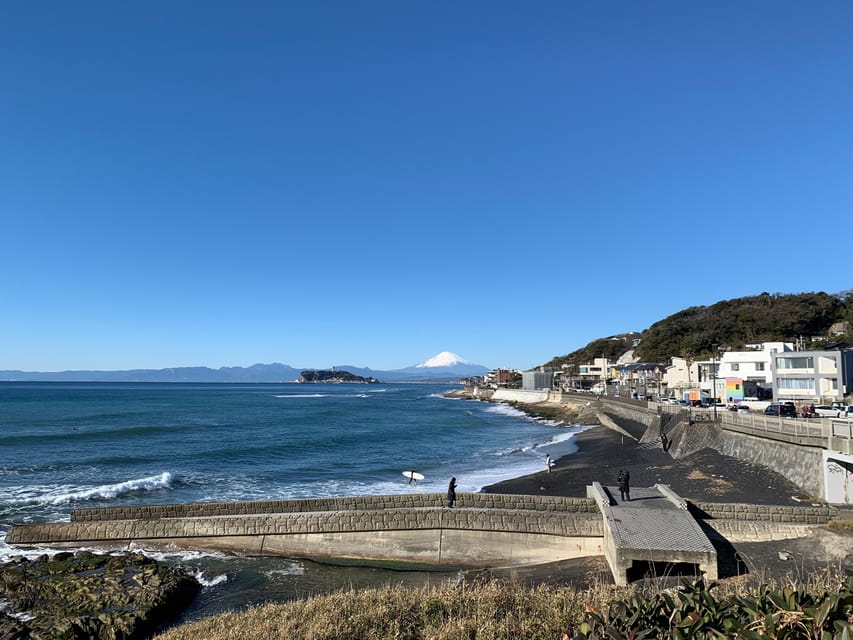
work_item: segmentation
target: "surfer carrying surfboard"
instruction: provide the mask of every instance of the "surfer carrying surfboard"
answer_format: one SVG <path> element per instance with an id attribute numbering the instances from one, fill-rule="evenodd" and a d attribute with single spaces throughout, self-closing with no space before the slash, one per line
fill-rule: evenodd
<path id="1" fill-rule="evenodd" d="M 411 471 L 403 471 L 401 474 L 409 479 L 408 484 L 417 483 L 418 480 L 424 480 L 424 475 L 416 471 L 413 467 Z"/>

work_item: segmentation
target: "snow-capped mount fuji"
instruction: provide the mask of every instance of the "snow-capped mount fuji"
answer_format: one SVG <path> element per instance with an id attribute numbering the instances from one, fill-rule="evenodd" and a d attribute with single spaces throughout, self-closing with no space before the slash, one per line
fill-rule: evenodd
<path id="1" fill-rule="evenodd" d="M 444 351 L 422 363 L 415 365 L 415 368 L 425 368 L 448 367 L 452 367 L 458 365 L 472 365 L 472 363 L 451 352 Z"/>
<path id="2" fill-rule="evenodd" d="M 385 380 L 414 381 L 422 382 L 431 381 L 456 381 L 467 377 L 483 375 L 489 371 L 487 367 L 467 361 L 454 353 L 445 351 L 419 364 L 401 369 L 383 372 Z"/>

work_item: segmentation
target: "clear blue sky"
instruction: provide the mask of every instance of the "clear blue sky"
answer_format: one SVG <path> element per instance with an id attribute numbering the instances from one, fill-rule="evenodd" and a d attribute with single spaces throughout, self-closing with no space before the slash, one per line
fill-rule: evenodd
<path id="1" fill-rule="evenodd" d="M 853 2 L 832 2 L 309 2 L 62 2 L 7 3 L 0 30 L 0 369 L 38 370 L 245 366 L 262 361 L 314 367 L 348 364 L 389 370 L 416 364 L 446 349 L 485 366 L 532 367 L 603 336 L 640 329 L 686 307 L 760 293 L 836 292 L 853 286 L 850 235 L 853 224 Z"/>

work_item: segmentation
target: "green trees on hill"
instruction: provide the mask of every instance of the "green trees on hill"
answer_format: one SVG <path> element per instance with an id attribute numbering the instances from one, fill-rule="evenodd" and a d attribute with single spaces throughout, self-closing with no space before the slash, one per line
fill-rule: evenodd
<path id="1" fill-rule="evenodd" d="M 848 306 L 839 298 L 821 292 L 785 295 L 763 293 L 757 296 L 722 301 L 708 307 L 691 307 L 653 324 L 642 335 L 642 340 L 634 353 L 640 360 L 653 362 L 666 361 L 672 356 L 688 356 L 699 357 L 710 356 L 714 346 L 741 349 L 746 344 L 770 341 L 792 341 L 800 337 L 806 340 L 819 336 L 826 337 L 831 325 L 845 319 Z"/>
<path id="2" fill-rule="evenodd" d="M 742 349 L 746 344 L 774 341 L 792 342 L 802 337 L 807 347 L 821 348 L 823 342 L 810 343 L 813 337 L 822 337 L 832 341 L 843 341 L 853 344 L 853 293 L 847 291 L 845 295 L 832 295 L 821 292 L 794 294 L 765 294 L 721 301 L 709 306 L 690 307 L 657 322 L 640 334 L 632 333 L 594 340 L 581 349 L 563 356 L 557 356 L 543 366 L 558 370 L 563 364 L 575 365 L 590 362 L 595 358 L 606 357 L 612 361 L 630 349 L 633 338 L 642 338 L 633 355 L 641 361 L 666 363 L 673 356 L 700 358 L 710 357 L 714 348 Z M 846 329 L 839 335 L 829 336 L 830 326 L 846 320 Z"/>

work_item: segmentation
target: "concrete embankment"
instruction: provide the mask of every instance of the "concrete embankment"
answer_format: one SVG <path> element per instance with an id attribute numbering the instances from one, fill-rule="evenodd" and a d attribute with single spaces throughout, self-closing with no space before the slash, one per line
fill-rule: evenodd
<path id="1" fill-rule="evenodd" d="M 42 544 L 78 546 L 82 543 L 120 547 L 132 543 L 146 547 L 174 547 L 221 550 L 250 555 L 277 555 L 291 557 L 329 557 L 466 566 L 505 566 L 534 564 L 600 554 L 601 519 L 593 502 L 583 498 L 478 494 L 459 494 L 455 509 L 447 509 L 442 494 L 392 495 L 311 500 L 211 503 L 91 509 L 73 513 L 72 522 L 16 526 L 6 535 L 8 544 Z"/>
<path id="2" fill-rule="evenodd" d="M 779 474 L 801 489 L 802 493 L 819 499 L 825 495 L 823 452 L 821 448 L 779 441 L 728 430 L 723 425 L 711 422 L 691 422 L 686 412 L 673 415 L 662 415 L 642 403 L 607 397 L 578 396 L 552 391 L 497 390 L 467 389 L 457 392 L 457 396 L 512 403 L 536 414 L 539 407 L 562 407 L 569 415 L 576 413 L 575 419 L 584 423 L 597 422 L 642 443 L 655 442 L 663 431 L 670 437 L 669 454 L 676 459 L 681 459 L 707 448 L 742 461 L 759 464 Z M 593 414 L 597 420 L 589 420 Z"/>

